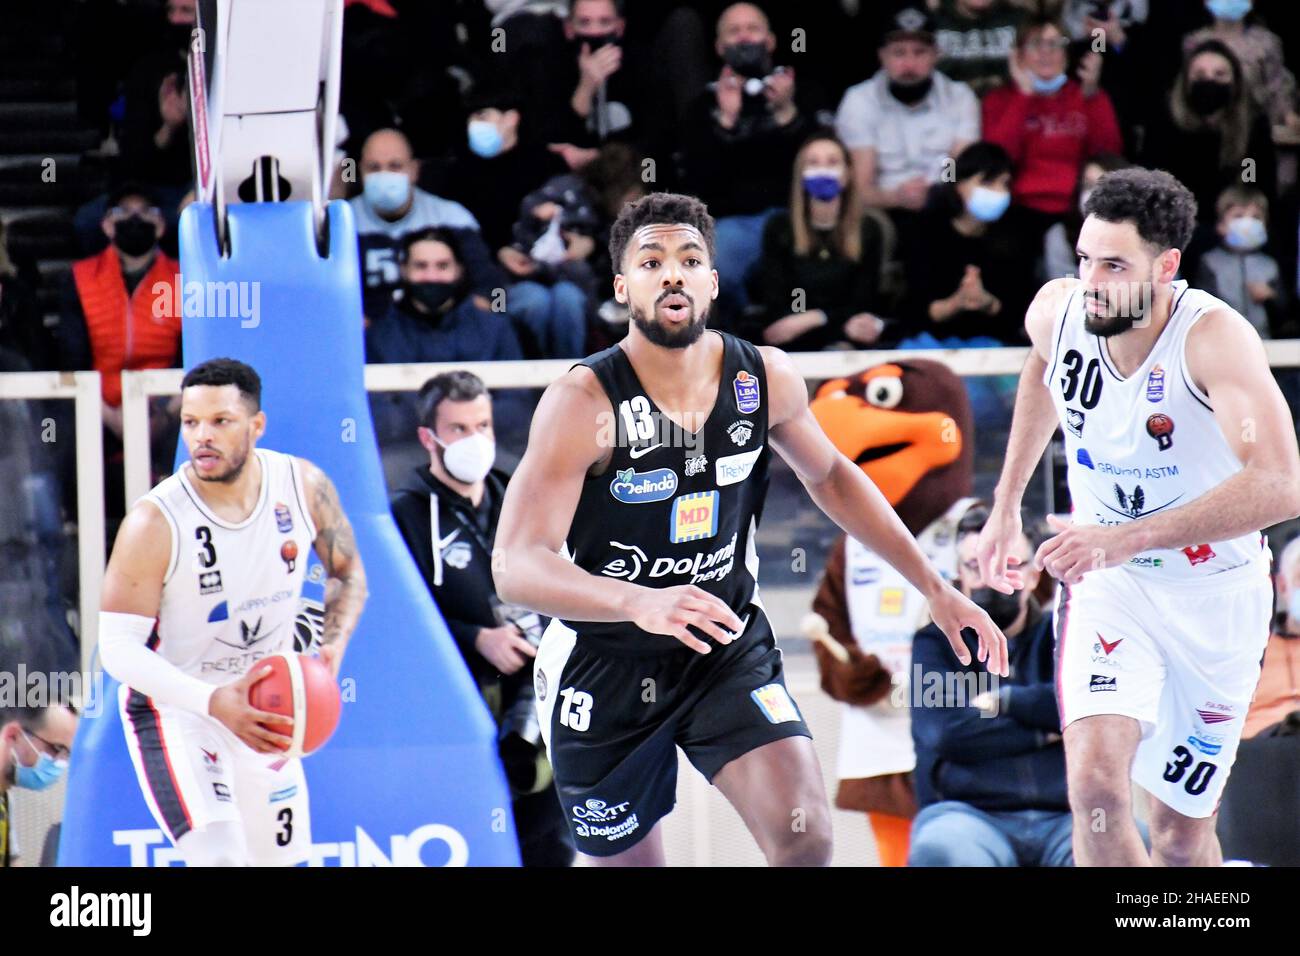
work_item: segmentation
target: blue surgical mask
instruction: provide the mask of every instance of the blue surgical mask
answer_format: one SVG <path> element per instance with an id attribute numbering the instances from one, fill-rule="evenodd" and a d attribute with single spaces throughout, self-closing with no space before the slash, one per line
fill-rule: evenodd
<path id="1" fill-rule="evenodd" d="M 503 145 L 503 137 L 495 124 L 482 120 L 474 120 L 469 123 L 468 130 L 468 143 L 472 152 L 483 158 L 492 158 L 501 153 Z"/>
<path id="2" fill-rule="evenodd" d="M 1227 225 L 1225 241 L 1229 248 L 1238 252 L 1249 252 L 1257 250 L 1267 242 L 1267 228 L 1262 221 L 1252 216 L 1237 216 L 1230 220 Z"/>
<path id="3" fill-rule="evenodd" d="M 1011 202 L 1011 197 L 1009 192 L 991 189 L 983 186 L 976 186 L 967 201 L 966 206 L 968 212 L 978 220 L 986 223 L 998 220 L 1005 214 Z"/>
<path id="4" fill-rule="evenodd" d="M 394 212 L 402 207 L 410 197 L 411 183 L 406 173 L 391 171 L 375 171 L 364 175 L 363 191 L 366 202 L 376 211 L 382 214 Z"/>
<path id="5" fill-rule="evenodd" d="M 1206 0 L 1206 8 L 1216 18 L 1223 20 L 1235 22 L 1242 20 L 1251 12 L 1253 4 L 1251 0 Z"/>
<path id="6" fill-rule="evenodd" d="M 805 190 L 812 198 L 823 201 L 829 201 L 835 199 L 841 192 L 843 187 L 838 174 L 824 169 L 808 169 L 803 172 L 802 179 Z"/>
<path id="7" fill-rule="evenodd" d="M 1036 75 L 1032 76 L 1032 85 L 1035 92 L 1044 95 L 1050 95 L 1056 93 L 1067 83 L 1068 76 L 1063 72 L 1050 79 L 1045 80 Z"/>
<path id="8" fill-rule="evenodd" d="M 62 777 L 67 767 L 67 761 L 55 759 L 47 753 L 38 750 L 24 732 L 24 738 L 32 749 L 37 751 L 38 756 L 36 764 L 31 767 L 24 766 L 15 754 L 15 784 L 21 788 L 36 791 L 44 790 L 56 784 Z"/>

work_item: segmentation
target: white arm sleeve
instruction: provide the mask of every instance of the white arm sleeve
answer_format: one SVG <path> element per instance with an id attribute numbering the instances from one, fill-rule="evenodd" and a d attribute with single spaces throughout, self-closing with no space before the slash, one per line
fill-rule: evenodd
<path id="1" fill-rule="evenodd" d="M 108 673 L 120 682 L 158 702 L 207 716 L 211 695 L 218 687 L 186 674 L 146 646 L 154 625 L 154 619 L 139 615 L 102 611 L 99 616 L 99 649 L 101 664 Z"/>

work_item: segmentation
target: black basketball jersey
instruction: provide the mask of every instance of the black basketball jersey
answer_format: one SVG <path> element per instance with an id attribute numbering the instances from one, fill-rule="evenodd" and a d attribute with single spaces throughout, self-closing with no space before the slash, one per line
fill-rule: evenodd
<path id="1" fill-rule="evenodd" d="M 607 470 L 586 480 L 565 544 L 576 565 L 590 572 L 654 588 L 693 584 L 723 599 L 743 620 L 746 606 L 755 596 L 758 562 L 754 539 L 766 491 L 769 458 L 766 380 L 762 357 L 754 345 L 720 331 L 724 346 L 722 369 L 716 401 L 700 429 L 692 433 L 673 422 L 654 405 L 623 349 L 617 344 L 582 361 L 596 374 L 612 405 L 612 420 L 601 425 L 601 442 L 614 448 Z M 607 623 L 564 621 L 580 635 L 615 649 L 666 650 L 673 639 L 649 633 L 628 622 Z"/>

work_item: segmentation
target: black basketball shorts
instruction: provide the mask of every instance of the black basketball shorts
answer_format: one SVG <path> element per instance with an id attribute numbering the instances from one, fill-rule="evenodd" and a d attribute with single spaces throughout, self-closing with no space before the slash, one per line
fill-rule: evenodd
<path id="1" fill-rule="evenodd" d="M 563 810 L 579 851 L 594 856 L 613 856 L 636 844 L 675 804 L 678 746 L 710 783 L 726 763 L 758 747 L 786 737 L 812 735 L 784 685 L 782 659 L 766 615 L 754 604 L 742 613 L 742 636 L 727 646 L 710 641 L 712 652 L 703 655 L 666 636 L 662 652 L 618 648 L 615 642 L 584 640 L 557 618 L 551 622 L 540 645 L 534 668 L 538 712 Z"/>

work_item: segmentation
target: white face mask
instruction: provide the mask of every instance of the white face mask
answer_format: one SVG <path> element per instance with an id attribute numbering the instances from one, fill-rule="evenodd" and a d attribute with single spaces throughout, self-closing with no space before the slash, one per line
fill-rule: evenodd
<path id="1" fill-rule="evenodd" d="M 443 464 L 452 477 L 466 484 L 473 484 L 483 479 L 492 467 L 495 457 L 495 444 L 493 440 L 482 433 L 478 432 L 447 445 L 434 436 L 434 441 L 444 449 Z"/>

